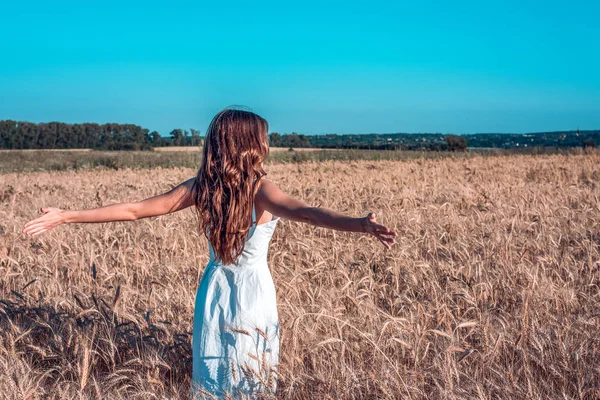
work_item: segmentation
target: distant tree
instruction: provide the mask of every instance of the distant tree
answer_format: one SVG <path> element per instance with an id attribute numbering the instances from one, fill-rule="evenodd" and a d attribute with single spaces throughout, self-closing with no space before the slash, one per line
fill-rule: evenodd
<path id="1" fill-rule="evenodd" d="M 306 135 L 300 134 L 294 132 L 290 134 L 286 134 L 282 136 L 282 141 L 281 146 L 283 147 L 304 148 L 308 148 L 312 147 L 309 139 Z"/>
<path id="2" fill-rule="evenodd" d="M 157 131 L 152 131 L 150 134 L 150 138 L 152 146 L 155 147 L 159 147 L 164 146 L 164 141 L 163 139 Z"/>
<path id="3" fill-rule="evenodd" d="M 583 148 L 586 149 L 586 148 L 595 149 L 597 147 L 596 143 L 592 140 L 585 140 L 583 143 Z"/>
<path id="4" fill-rule="evenodd" d="M 193 146 L 199 146 L 202 144 L 202 140 L 200 136 L 200 131 L 195 129 L 190 129 L 191 136 L 190 145 Z"/>
<path id="5" fill-rule="evenodd" d="M 449 135 L 445 137 L 445 138 L 448 150 L 451 151 L 465 151 L 467 148 L 467 141 L 465 137 L 463 136 Z"/>
<path id="6" fill-rule="evenodd" d="M 182 129 L 175 129 L 170 132 L 171 141 L 170 139 L 170 144 L 173 146 L 184 146 L 185 144 L 185 136 Z"/>
<path id="7" fill-rule="evenodd" d="M 282 145 L 282 138 L 280 134 L 276 132 L 274 132 L 269 135 L 269 145 L 273 147 L 281 147 Z"/>

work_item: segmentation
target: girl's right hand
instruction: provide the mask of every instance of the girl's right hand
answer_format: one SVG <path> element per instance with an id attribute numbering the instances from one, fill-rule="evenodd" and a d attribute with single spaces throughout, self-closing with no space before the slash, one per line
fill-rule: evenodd
<path id="1" fill-rule="evenodd" d="M 29 235 L 34 236 L 38 235 L 55 227 L 65 222 L 64 217 L 64 210 L 57 208 L 42 208 L 41 211 L 43 214 L 42 216 L 34 220 L 28 222 L 23 228 L 22 232 Z"/>
<path id="2" fill-rule="evenodd" d="M 397 235 L 396 231 L 391 230 L 385 226 L 377 223 L 375 213 L 370 212 L 367 216 L 363 218 L 362 224 L 364 232 L 371 234 L 377 238 L 388 250 L 391 249 L 391 244 L 395 244 L 395 238 Z"/>

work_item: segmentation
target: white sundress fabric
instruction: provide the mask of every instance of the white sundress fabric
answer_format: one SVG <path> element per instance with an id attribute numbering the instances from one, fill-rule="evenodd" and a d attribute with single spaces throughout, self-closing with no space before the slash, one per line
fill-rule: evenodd
<path id="1" fill-rule="evenodd" d="M 252 225 L 242 253 L 234 264 L 223 264 L 215 259 L 214 249 L 209 242 L 210 259 L 203 274 L 197 291 L 194 315 L 192 346 L 193 369 L 191 394 L 193 399 L 216 398 L 227 398 L 226 394 L 235 398 L 252 396 L 253 392 L 274 394 L 277 383 L 276 376 L 272 371 L 277 370 L 279 358 L 279 326 L 275 287 L 267 262 L 268 247 L 279 218 L 275 216 L 268 222 L 256 226 L 256 212 L 253 204 L 252 211 Z"/>

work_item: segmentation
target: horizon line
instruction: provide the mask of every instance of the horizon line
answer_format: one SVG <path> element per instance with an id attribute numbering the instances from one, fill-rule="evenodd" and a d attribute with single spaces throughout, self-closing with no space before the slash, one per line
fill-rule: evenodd
<path id="1" fill-rule="evenodd" d="M 596 129 L 578 129 L 566 130 L 538 131 L 520 132 L 480 132 L 470 133 L 440 132 L 392 132 L 346 133 L 302 133 L 294 131 L 284 133 L 277 131 L 273 131 L 268 134 L 276 133 L 283 135 L 289 135 L 294 134 L 308 136 L 325 136 L 329 135 L 346 136 L 375 135 L 454 135 L 461 136 L 484 135 L 510 135 L 545 134 L 566 133 L 579 132 L 583 133 L 590 132 L 600 132 L 600 128 Z M 8 119 L 2 119 L 0 122 L 7 121 L 15 121 L 18 125 L 19 123 L 42 124 L 48 124 L 57 123 L 71 125 L 95 124 L 100 125 L 112 124 L 121 125 L 133 125 L 149 131 L 149 133 L 156 132 L 162 137 L 168 137 L 171 132 L 178 129 L 189 132 L 193 129 L 200 132 L 200 137 L 206 137 L 200 129 L 192 128 L 175 128 L 165 135 L 154 129 L 148 129 L 139 124 L 133 123 L 105 122 L 107 123 L 91 122 L 74 122 L 76 123 L 57 121 L 39 122 L 23 121 Z"/>

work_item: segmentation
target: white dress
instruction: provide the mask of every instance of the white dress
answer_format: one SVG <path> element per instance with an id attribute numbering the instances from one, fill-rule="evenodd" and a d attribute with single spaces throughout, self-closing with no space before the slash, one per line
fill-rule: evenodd
<path id="1" fill-rule="evenodd" d="M 203 274 L 196 296 L 192 344 L 193 354 L 192 397 L 196 399 L 224 398 L 226 393 L 233 398 L 252 396 L 253 392 L 274 394 L 276 386 L 276 371 L 279 358 L 279 327 L 275 288 L 267 263 L 268 247 L 279 217 L 275 217 L 269 222 L 256 226 L 256 213 L 253 205 L 252 214 L 252 224 L 243 252 L 234 264 L 223 264 L 216 260 L 213 248 L 209 242 L 210 260 Z"/>

